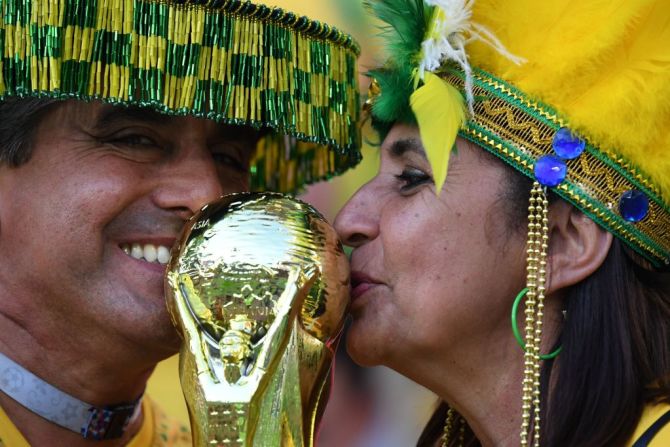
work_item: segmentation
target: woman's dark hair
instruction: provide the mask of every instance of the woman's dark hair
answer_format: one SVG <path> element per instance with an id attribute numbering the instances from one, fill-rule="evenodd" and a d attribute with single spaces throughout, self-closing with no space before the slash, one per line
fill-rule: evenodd
<path id="1" fill-rule="evenodd" d="M 579 447 L 622 446 L 631 438 L 646 403 L 670 402 L 670 273 L 653 270 L 616 237 L 604 262 L 594 274 L 567 290 L 565 301 L 566 317 L 557 344 L 564 347 L 555 361 L 546 361 L 543 367 L 542 390 L 542 445 L 546 447 Z M 506 207 L 510 231 L 525 231 L 526 212 L 531 182 L 509 168 L 509 183 L 503 203 L 516 205 Z M 447 405 L 442 402 L 428 423 L 418 442 L 417 446 L 433 446 L 441 436 Z"/>
<path id="2" fill-rule="evenodd" d="M 24 98 L 11 97 L 0 100 L 0 164 L 16 167 L 28 161 L 32 154 L 32 146 L 36 128 L 47 113 L 60 101 L 52 99 L 28 97 Z"/>

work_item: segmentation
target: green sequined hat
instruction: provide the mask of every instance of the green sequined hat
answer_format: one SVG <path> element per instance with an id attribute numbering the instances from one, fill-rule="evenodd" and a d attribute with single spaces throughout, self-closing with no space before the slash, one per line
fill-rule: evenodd
<path id="1" fill-rule="evenodd" d="M 149 107 L 164 114 L 203 117 L 229 124 L 242 124 L 273 129 L 260 142 L 251 170 L 253 188 L 292 191 L 307 183 L 338 174 L 356 164 L 360 159 L 357 121 L 359 106 L 356 63 L 360 48 L 351 37 L 328 25 L 275 8 L 240 0 L 2 0 L 0 15 L 0 97 L 44 97 L 62 99 L 100 100 L 109 103 Z"/>

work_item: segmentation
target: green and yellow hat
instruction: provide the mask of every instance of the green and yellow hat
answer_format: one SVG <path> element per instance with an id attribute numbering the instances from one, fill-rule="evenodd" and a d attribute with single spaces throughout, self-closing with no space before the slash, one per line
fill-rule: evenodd
<path id="1" fill-rule="evenodd" d="M 359 98 L 356 63 L 360 48 L 351 37 L 330 26 L 274 7 L 237 0 L 2 0 L 0 8 L 0 99 L 10 97 L 41 97 L 61 99 L 99 100 L 109 103 L 148 107 L 165 114 L 203 117 L 224 123 L 248 125 L 272 130 L 260 142 L 252 168 L 252 188 L 292 191 L 304 184 L 340 173 L 359 162 L 358 110 Z"/>
<path id="2" fill-rule="evenodd" d="M 386 64 L 370 73 L 374 80 L 369 101 L 373 123 L 383 134 L 395 121 L 418 124 L 439 192 L 446 176 L 448 156 L 458 135 L 479 145 L 567 200 L 658 267 L 670 265 L 670 3 L 666 0 L 632 0 L 627 2 L 562 0 L 543 2 L 535 0 L 369 0 L 369 6 L 388 27 L 385 32 L 391 56 Z"/>

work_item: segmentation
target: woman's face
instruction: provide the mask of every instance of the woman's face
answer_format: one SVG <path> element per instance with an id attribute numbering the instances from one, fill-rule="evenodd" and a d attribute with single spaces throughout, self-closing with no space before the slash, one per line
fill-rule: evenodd
<path id="1" fill-rule="evenodd" d="M 430 166 L 425 155 L 417 128 L 404 125 L 395 125 L 381 147 L 381 165 L 378 175 L 359 190 L 345 206 L 336 219 L 335 226 L 345 244 L 355 247 L 351 257 L 352 285 L 351 312 L 354 319 L 348 339 L 348 350 L 356 361 L 365 365 L 387 365 L 411 377 L 415 367 L 464 355 L 501 355 L 499 343 L 514 344 L 509 319 L 512 301 L 525 282 L 525 236 L 522 231 L 509 230 L 504 195 L 507 174 L 501 163 L 493 161 L 474 146 L 459 138 L 457 151 L 452 153 L 446 182 L 439 196 L 435 193 Z"/>

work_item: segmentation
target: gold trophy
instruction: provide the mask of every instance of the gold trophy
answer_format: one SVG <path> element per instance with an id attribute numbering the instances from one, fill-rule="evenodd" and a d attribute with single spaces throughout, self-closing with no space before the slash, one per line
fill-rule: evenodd
<path id="1" fill-rule="evenodd" d="M 230 195 L 205 207 L 188 222 L 178 243 L 173 249 L 166 279 L 166 295 L 171 316 L 183 339 L 180 360 L 180 377 L 190 416 L 194 446 L 264 447 L 309 447 L 314 445 L 314 431 L 327 400 L 330 367 L 348 303 L 349 289 L 349 265 L 338 238 L 332 227 L 309 205 L 276 193 L 243 193 Z"/>

